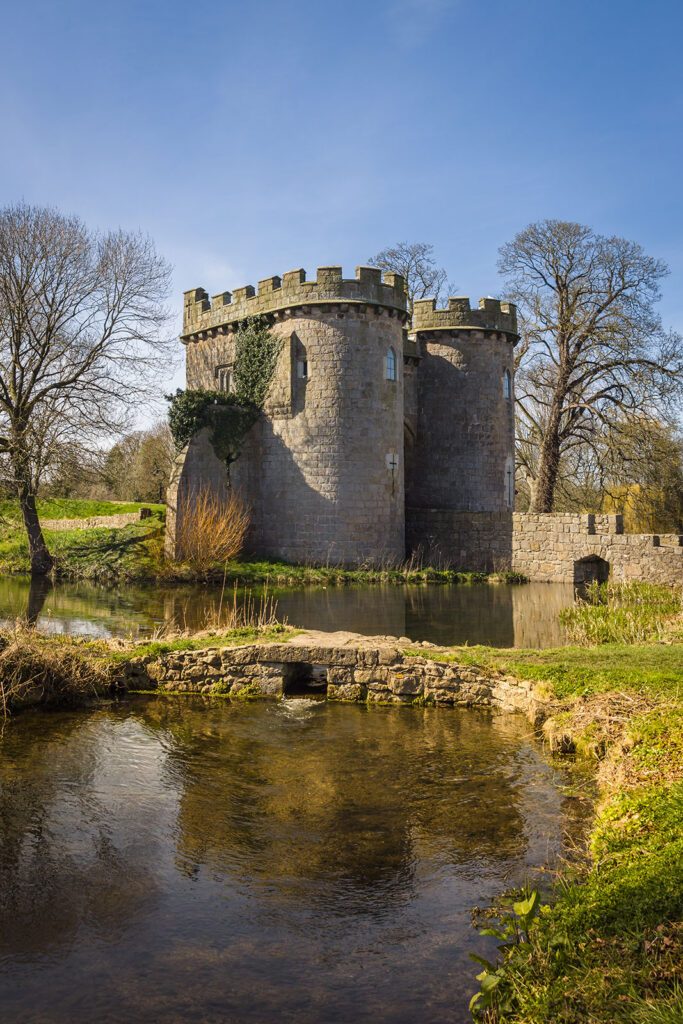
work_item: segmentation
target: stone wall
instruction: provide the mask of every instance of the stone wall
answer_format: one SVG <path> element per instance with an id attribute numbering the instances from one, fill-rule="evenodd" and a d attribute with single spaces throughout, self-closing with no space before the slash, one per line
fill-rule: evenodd
<path id="1" fill-rule="evenodd" d="M 406 654 L 404 649 L 412 644 L 408 638 L 369 637 L 340 633 L 306 633 L 286 642 L 175 652 L 156 658 L 137 659 L 126 667 L 126 685 L 133 690 L 155 688 L 168 693 L 220 694 L 235 697 L 283 697 L 308 677 L 325 686 L 327 700 L 401 705 L 422 704 L 490 707 L 508 711 L 522 711 L 532 718 L 540 717 L 547 704 L 535 695 L 532 683 L 521 681 L 494 670 L 435 661 L 420 655 L 419 648 L 434 648 L 428 643 L 415 644 L 415 654 Z"/>
<path id="2" fill-rule="evenodd" d="M 609 578 L 618 581 L 638 580 L 669 584 L 683 584 L 683 537 L 679 535 L 654 535 L 624 534 L 622 516 L 562 513 L 552 514 L 514 513 L 513 517 L 512 542 L 512 568 L 534 580 L 552 582 L 586 582 L 593 578 L 604 579 L 609 573 Z"/>
<path id="3" fill-rule="evenodd" d="M 152 513 L 150 509 L 143 508 L 136 512 L 115 514 L 108 516 L 98 516 L 76 519 L 41 519 L 41 527 L 46 530 L 55 531 L 63 531 L 81 529 L 110 528 L 121 528 L 127 525 L 149 517 Z"/>
<path id="4" fill-rule="evenodd" d="M 407 486 L 407 503 L 410 508 L 487 512 L 511 511 L 514 503 L 514 442 L 513 349 L 518 338 L 515 306 L 492 299 L 481 299 L 479 309 L 471 310 L 468 298 L 451 298 L 447 309 L 437 310 L 433 299 L 415 302 L 412 328 L 420 358 L 417 376 L 417 423 L 411 473 Z"/>
<path id="5" fill-rule="evenodd" d="M 451 509 L 407 507 L 406 512 L 406 544 L 408 555 L 422 564 L 437 568 L 454 568 L 462 571 L 481 572 L 505 571 L 511 568 L 512 544 L 512 515 L 508 512 L 463 512 Z"/>
<path id="6" fill-rule="evenodd" d="M 252 431 L 239 459 L 231 468 L 231 484 L 243 494 L 252 511 L 251 550 L 265 556 L 301 563 L 359 564 L 369 560 L 399 562 L 404 559 L 403 416 L 402 320 L 381 307 L 337 304 L 297 309 L 271 326 L 272 333 L 282 339 L 283 345 L 264 415 Z M 215 389 L 214 366 L 232 362 L 234 337 L 228 335 L 189 344 L 187 356 L 188 387 Z M 211 465 L 202 442 L 191 446 L 179 471 L 223 484 L 218 465 Z M 385 363 L 389 347 L 395 350 L 398 380 L 386 380 Z M 206 472 L 198 464 L 191 468 L 197 454 Z M 306 376 L 301 376 L 301 363 L 306 363 Z"/>
<path id="7" fill-rule="evenodd" d="M 406 297 L 405 282 L 401 275 L 385 272 L 373 267 L 356 267 L 356 278 L 344 279 L 341 266 L 318 267 L 316 280 L 306 281 L 306 270 L 300 268 L 261 280 L 256 288 L 250 285 L 237 288 L 233 292 L 225 291 L 210 298 L 203 288 L 194 288 L 184 293 L 183 340 L 196 340 L 197 335 L 209 336 L 216 330 L 221 331 L 252 316 L 262 316 L 312 304 L 333 303 L 355 303 L 377 305 L 406 312 Z"/>
<path id="8" fill-rule="evenodd" d="M 470 571 L 501 571 L 509 569 L 541 582 L 581 583 L 596 578 L 620 581 L 639 580 L 671 584 L 683 584 L 683 535 L 624 534 L 622 516 L 596 514 L 471 513 L 452 510 L 408 507 L 406 514 L 406 536 L 408 552 L 424 564 Z"/>

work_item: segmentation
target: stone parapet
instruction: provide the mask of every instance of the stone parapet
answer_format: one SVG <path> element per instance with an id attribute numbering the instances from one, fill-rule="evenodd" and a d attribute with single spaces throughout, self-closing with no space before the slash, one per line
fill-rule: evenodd
<path id="1" fill-rule="evenodd" d="M 414 302 L 411 331 L 416 334 L 425 331 L 449 331 L 471 330 L 500 332 L 518 338 L 516 305 L 491 298 L 480 298 L 478 308 L 472 309 L 470 305 L 470 299 L 466 297 L 450 297 L 446 309 L 436 309 L 436 299 L 431 298 L 419 300 Z"/>
<path id="2" fill-rule="evenodd" d="M 357 267 L 355 279 L 344 279 L 341 266 L 318 267 L 316 280 L 307 282 L 305 270 L 299 269 L 261 280 L 256 288 L 250 285 L 217 294 L 210 298 L 202 287 L 184 292 L 183 332 L 181 341 L 195 340 L 218 329 L 231 329 L 248 317 L 273 314 L 306 306 L 325 304 L 351 303 L 375 306 L 407 319 L 407 300 L 404 278 L 397 274 L 385 273 L 374 267 Z"/>
<path id="3" fill-rule="evenodd" d="M 512 533 L 512 568 L 536 581 L 585 583 L 591 580 L 642 581 L 672 585 L 683 585 L 683 548 L 680 535 L 627 534 L 623 533 L 623 518 L 617 515 L 558 513 L 514 513 Z"/>

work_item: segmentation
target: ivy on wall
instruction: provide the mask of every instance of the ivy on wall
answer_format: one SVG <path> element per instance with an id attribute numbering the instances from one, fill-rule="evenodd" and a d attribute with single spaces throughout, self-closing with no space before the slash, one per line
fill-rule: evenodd
<path id="1" fill-rule="evenodd" d="M 176 449 L 181 451 L 198 431 L 206 427 L 210 428 L 210 441 L 217 457 L 228 466 L 238 458 L 243 440 L 260 415 L 273 380 L 282 344 L 281 340 L 272 335 L 262 318 L 254 317 L 244 322 L 236 333 L 236 352 L 233 374 L 234 394 L 203 389 L 191 390 L 178 389 L 175 395 L 166 396 L 170 404 L 169 425 Z"/>

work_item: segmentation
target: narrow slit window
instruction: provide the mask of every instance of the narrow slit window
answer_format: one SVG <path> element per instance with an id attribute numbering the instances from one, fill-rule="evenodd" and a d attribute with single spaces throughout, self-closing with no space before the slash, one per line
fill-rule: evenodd
<path id="1" fill-rule="evenodd" d="M 505 464 L 505 503 L 507 508 L 514 510 L 515 494 L 515 486 L 514 463 L 512 458 L 508 457 Z"/>
<path id="2" fill-rule="evenodd" d="M 506 400 L 511 400 L 512 394 L 512 381 L 510 371 L 506 369 L 503 376 L 503 393 Z"/>
<path id="3" fill-rule="evenodd" d="M 304 380 L 308 379 L 308 363 L 307 359 L 303 358 L 299 358 L 297 361 L 297 377 Z"/>
<path id="4" fill-rule="evenodd" d="M 387 351 L 386 356 L 385 375 L 387 380 L 392 381 L 397 381 L 397 373 L 396 354 L 394 349 L 391 346 Z"/>

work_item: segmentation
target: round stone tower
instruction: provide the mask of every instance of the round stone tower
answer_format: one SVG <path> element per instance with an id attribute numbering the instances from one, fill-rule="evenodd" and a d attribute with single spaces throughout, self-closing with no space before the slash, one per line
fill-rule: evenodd
<path id="1" fill-rule="evenodd" d="M 254 552 L 290 561 L 356 565 L 365 561 L 402 560 L 405 554 L 403 459 L 403 344 L 407 317 L 405 288 L 402 277 L 366 267 L 357 268 L 355 279 L 343 279 L 341 267 L 321 267 L 315 281 L 306 281 L 305 271 L 297 270 L 259 282 L 258 291 L 250 286 L 209 298 L 201 288 L 185 293 L 183 341 L 187 349 L 187 388 L 229 389 L 235 353 L 235 329 L 248 317 L 261 315 L 284 344 L 263 416 L 252 430 L 237 462 L 230 468 L 231 484 L 244 494 L 252 511 L 250 547 Z M 176 506 L 184 493 L 200 485 L 225 487 L 224 468 L 208 449 L 208 437 L 199 435 L 179 460 L 172 490 Z"/>
<path id="2" fill-rule="evenodd" d="M 515 305 L 488 298 L 480 300 L 478 309 L 471 309 L 469 298 L 450 298 L 447 309 L 437 309 L 433 298 L 414 302 L 412 333 L 419 358 L 417 374 L 417 421 L 414 435 L 406 431 L 406 497 L 410 548 L 440 546 L 449 562 L 457 562 L 469 569 L 483 567 L 478 548 L 487 548 L 486 568 L 490 568 L 496 545 L 497 519 L 473 514 L 490 513 L 510 514 L 514 505 L 514 437 L 513 350 L 518 338 Z"/>

